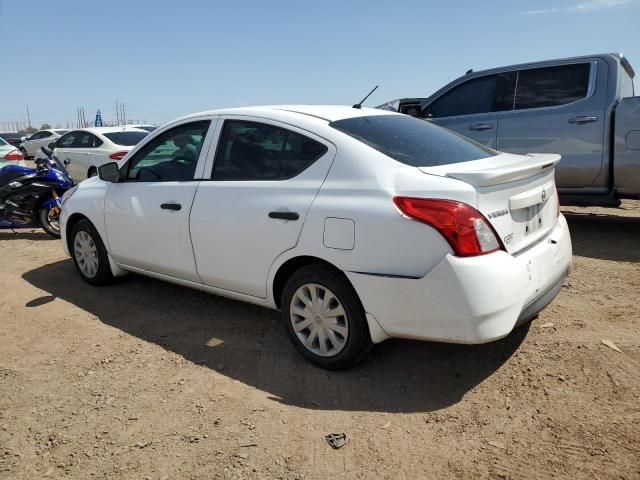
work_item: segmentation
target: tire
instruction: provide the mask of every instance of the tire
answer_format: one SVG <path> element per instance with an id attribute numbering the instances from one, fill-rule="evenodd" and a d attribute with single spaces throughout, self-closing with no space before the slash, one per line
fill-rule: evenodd
<path id="1" fill-rule="evenodd" d="M 281 318 L 285 325 L 287 332 L 297 351 L 307 360 L 318 367 L 329 370 L 339 370 L 351 367 L 364 358 L 372 347 L 370 334 L 363 307 L 354 289 L 342 275 L 323 265 L 310 265 L 297 271 L 288 279 L 283 290 L 281 300 Z M 320 344 L 324 343 L 324 351 Z"/>
<path id="2" fill-rule="evenodd" d="M 75 265 L 76 269 L 84 281 L 95 286 L 105 285 L 112 282 L 114 278 L 112 274 L 106 249 L 102 240 L 98 232 L 88 219 L 84 219 L 77 222 L 74 226 L 71 233 L 69 249 Z"/>
<path id="3" fill-rule="evenodd" d="M 59 219 L 59 215 L 52 218 L 50 214 L 51 208 L 44 206 L 38 210 L 37 214 L 37 218 L 40 225 L 44 231 L 53 237 L 58 239 L 61 237 L 60 232 Z"/>
<path id="4" fill-rule="evenodd" d="M 27 154 L 27 153 L 26 149 L 22 148 L 19 149 L 23 156 L 25 160 L 29 158 Z"/>
<path id="5" fill-rule="evenodd" d="M 98 175 L 98 170 L 94 167 L 90 167 L 87 174 L 87 178 L 90 178 Z"/>

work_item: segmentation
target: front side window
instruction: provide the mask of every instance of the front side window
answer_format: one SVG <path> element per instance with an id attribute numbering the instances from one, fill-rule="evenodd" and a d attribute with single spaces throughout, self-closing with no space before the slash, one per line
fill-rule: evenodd
<path id="1" fill-rule="evenodd" d="M 28 140 L 37 140 L 41 138 L 43 138 L 42 135 L 44 132 L 37 132 L 30 136 Z"/>
<path id="2" fill-rule="evenodd" d="M 424 112 L 434 118 L 448 117 L 511 110 L 513 106 L 513 96 L 515 88 L 515 72 L 507 72 L 471 79 L 453 88 L 434 101 Z"/>
<path id="3" fill-rule="evenodd" d="M 427 121 L 404 115 L 397 115 L 382 115 L 355 117 L 331 122 L 330 126 L 358 140 L 391 158 L 404 164 L 416 167 L 426 167 L 451 164 L 486 158 L 499 153 L 467 138 Z"/>
<path id="4" fill-rule="evenodd" d="M 289 130 L 275 126 L 256 122 L 227 120 L 224 125 L 218 146 L 212 178 L 214 180 L 284 180 L 292 178 L 298 175 L 326 153 L 328 149 L 321 143 Z"/>
<path id="5" fill-rule="evenodd" d="M 49 132 L 44 131 L 46 132 L 41 132 L 40 137 L 38 138 L 42 139 L 47 138 L 53 135 L 51 134 L 53 133 Z"/>
<path id="6" fill-rule="evenodd" d="M 171 129 L 161 134 L 142 147 L 131 159 L 128 163 L 127 168 L 126 180 L 131 181 L 149 182 L 168 181 L 186 181 L 193 180 L 198 159 L 210 125 L 210 120 L 193 122 L 181 125 Z"/>
<path id="7" fill-rule="evenodd" d="M 56 148 L 72 148 L 72 146 L 78 133 L 81 133 L 79 132 L 71 132 L 58 139 L 56 143 Z"/>
<path id="8" fill-rule="evenodd" d="M 582 63 L 523 70 L 519 71 L 516 91 L 515 110 L 523 109 L 538 108 L 563 105 L 577 101 L 587 96 L 589 83 L 589 78 L 591 67 L 591 63 Z"/>

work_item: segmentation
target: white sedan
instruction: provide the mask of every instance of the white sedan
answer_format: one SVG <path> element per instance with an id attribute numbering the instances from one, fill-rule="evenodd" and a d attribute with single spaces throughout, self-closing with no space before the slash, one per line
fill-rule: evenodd
<path id="1" fill-rule="evenodd" d="M 25 158 L 34 157 L 39 149 L 43 146 L 46 146 L 60 138 L 63 135 L 69 131 L 68 129 L 47 129 L 43 130 L 39 130 L 28 137 L 25 137 L 19 147 L 21 152 Z"/>
<path id="2" fill-rule="evenodd" d="M 56 141 L 53 146 L 55 155 L 62 161 L 67 164 L 67 169 L 70 175 L 77 181 L 96 175 L 99 166 L 112 161 L 121 159 L 138 143 L 150 133 L 148 131 L 137 128 L 120 126 L 122 127 L 96 127 L 86 128 L 70 131 Z"/>
<path id="3" fill-rule="evenodd" d="M 465 343 L 483 343 L 504 337 L 519 325 L 531 319 L 556 296 L 571 265 L 571 243 L 567 224 L 560 211 L 553 177 L 559 155 L 517 155 L 498 153 L 435 125 L 408 116 L 374 109 L 331 106 L 286 106 L 215 110 L 180 118 L 155 131 L 120 162 L 103 165 L 98 175 L 64 194 L 61 221 L 63 244 L 84 281 L 96 285 L 108 283 L 116 276 L 134 272 L 279 310 L 295 348 L 310 362 L 327 369 L 348 368 L 365 355 L 372 344 L 394 337 Z"/>

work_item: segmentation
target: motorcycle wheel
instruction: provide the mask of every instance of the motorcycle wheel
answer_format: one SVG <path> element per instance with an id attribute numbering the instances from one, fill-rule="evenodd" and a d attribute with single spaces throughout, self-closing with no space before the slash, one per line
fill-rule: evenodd
<path id="1" fill-rule="evenodd" d="M 61 236 L 60 232 L 59 217 L 59 213 L 56 213 L 54 208 L 45 207 L 40 208 L 38 212 L 38 220 L 42 228 L 50 235 L 55 238 L 60 238 Z"/>

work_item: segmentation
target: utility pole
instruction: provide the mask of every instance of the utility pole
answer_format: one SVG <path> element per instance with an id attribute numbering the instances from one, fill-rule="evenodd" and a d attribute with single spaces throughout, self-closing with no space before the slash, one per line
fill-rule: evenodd
<path id="1" fill-rule="evenodd" d="M 122 114 L 122 121 L 123 125 L 126 125 L 126 121 L 125 108 L 124 104 L 121 104 Z"/>
<path id="2" fill-rule="evenodd" d="M 120 115 L 118 102 L 116 99 L 115 103 L 116 117 L 116 125 L 119 125 L 120 123 Z"/>
<path id="3" fill-rule="evenodd" d="M 31 127 L 31 122 L 29 109 L 28 105 L 26 105 L 26 109 L 28 121 L 28 126 Z"/>

